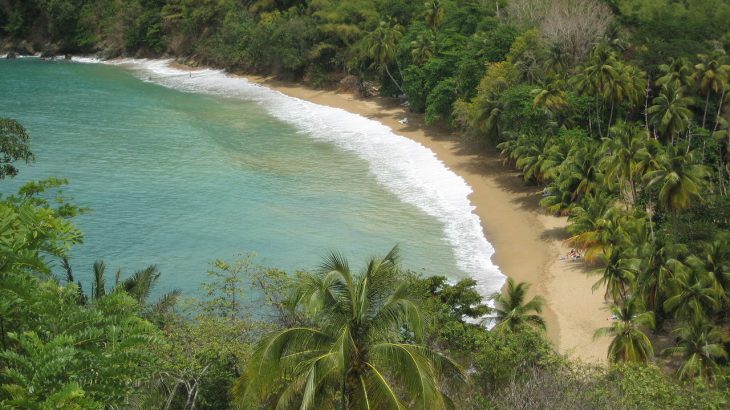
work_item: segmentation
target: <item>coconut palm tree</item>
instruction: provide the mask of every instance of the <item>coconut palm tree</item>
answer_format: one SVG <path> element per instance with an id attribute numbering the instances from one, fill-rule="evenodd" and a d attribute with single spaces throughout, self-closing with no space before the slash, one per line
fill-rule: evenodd
<path id="1" fill-rule="evenodd" d="M 687 151 L 683 146 L 666 146 L 664 151 L 657 160 L 659 168 L 646 174 L 647 187 L 657 185 L 659 189 L 659 202 L 664 208 L 674 212 L 690 207 L 693 201 L 700 200 L 701 196 L 700 192 L 705 185 L 709 173 L 706 166 L 697 162 L 695 151 Z"/>
<path id="2" fill-rule="evenodd" d="M 434 56 L 435 49 L 436 47 L 435 38 L 432 32 L 428 31 L 418 35 L 417 39 L 411 42 L 411 55 L 414 63 L 419 65 L 424 63 Z"/>
<path id="3" fill-rule="evenodd" d="M 562 81 L 549 82 L 544 88 L 537 88 L 532 90 L 531 93 L 534 97 L 533 102 L 533 107 L 543 107 L 548 113 L 553 114 L 565 108 L 567 104 L 565 92 L 562 90 L 564 85 Z"/>
<path id="4" fill-rule="evenodd" d="M 501 128 L 504 105 L 498 98 L 492 98 L 482 101 L 483 108 L 476 118 L 476 123 L 481 132 L 488 138 L 495 140 L 499 140 L 501 136 L 500 132 Z"/>
<path id="5" fill-rule="evenodd" d="M 643 168 L 641 165 L 645 163 L 645 159 L 649 154 L 646 148 L 649 137 L 645 129 L 634 124 L 619 123 L 610 130 L 610 137 L 604 140 L 603 152 L 610 153 L 601 160 L 607 185 L 617 181 L 621 192 L 625 194 L 627 185 L 630 198 L 628 202 L 633 203 L 638 194 L 636 183 L 641 180 Z"/>
<path id="6" fill-rule="evenodd" d="M 599 166 L 600 160 L 600 151 L 590 144 L 580 144 L 574 147 L 564 164 L 563 177 L 572 188 L 572 198 L 575 202 L 589 194 L 595 193 L 604 188 L 602 182 L 604 178 Z"/>
<path id="7" fill-rule="evenodd" d="M 389 69 L 389 65 L 395 60 L 398 49 L 399 42 L 403 35 L 403 28 L 399 24 L 385 21 L 381 21 L 376 29 L 363 39 L 361 46 L 365 55 L 373 60 L 377 64 L 386 71 L 387 75 L 400 91 L 405 94 L 401 86 L 394 78 Z"/>
<path id="8" fill-rule="evenodd" d="M 638 269 L 639 260 L 631 255 L 618 244 L 603 244 L 603 252 L 600 257 L 601 261 L 605 264 L 600 279 L 591 287 L 594 291 L 605 285 L 606 290 L 603 298 L 608 301 L 610 296 L 615 303 L 624 302 L 627 298 L 630 285 L 634 282 Z"/>
<path id="9" fill-rule="evenodd" d="M 613 203 L 615 202 L 615 198 L 606 193 L 601 192 L 596 194 L 591 194 L 587 196 L 577 205 L 572 208 L 569 215 L 568 220 L 570 224 L 567 229 L 571 236 L 567 241 L 570 245 L 585 251 L 585 259 L 590 262 L 597 260 L 599 255 L 603 252 L 603 247 L 600 240 L 601 236 L 601 231 L 604 230 L 610 218 L 610 213 L 614 212 Z"/>
<path id="10" fill-rule="evenodd" d="M 692 98 L 684 96 L 682 89 L 671 86 L 663 86 L 659 95 L 652 100 L 653 105 L 648 108 L 649 121 L 663 138 L 670 139 L 674 143 L 674 138 L 686 132 L 693 116 L 692 112 L 689 108 L 693 103 Z"/>
<path id="11" fill-rule="evenodd" d="M 151 265 L 144 269 L 138 271 L 121 281 L 121 270 L 117 270 L 115 274 L 115 280 L 113 288 L 108 292 L 106 288 L 106 263 L 102 260 L 98 260 L 94 262 L 92 270 L 93 274 L 93 281 L 91 285 L 91 300 L 94 301 L 102 298 L 110 293 L 118 291 L 124 291 L 138 301 L 141 306 L 146 307 L 146 313 L 164 313 L 173 307 L 176 303 L 181 293 L 179 290 L 173 290 L 161 296 L 158 300 L 151 304 L 148 304 L 149 296 L 156 285 L 161 275 L 156 265 Z"/>
<path id="12" fill-rule="evenodd" d="M 408 408 L 441 409 L 446 407 L 448 400 L 438 387 L 437 377 L 445 371 L 457 377 L 461 374 L 452 361 L 422 345 L 424 320 L 408 285 L 398 281 L 398 251 L 396 246 L 384 258 L 372 258 L 360 273 L 351 272 L 348 261 L 336 252 L 327 257 L 318 273 L 300 276 L 290 304 L 291 309 L 302 315 L 305 325 L 277 330 L 265 336 L 255 347 L 243 375 L 234 388 L 234 401 L 243 407 L 258 408 L 262 404 L 278 408 L 292 408 L 403 409 Z"/>
<path id="13" fill-rule="evenodd" d="M 493 310 L 496 315 L 497 324 L 494 329 L 501 331 L 506 330 L 515 331 L 525 326 L 532 326 L 545 330 L 545 323 L 540 314 L 545 300 L 540 296 L 536 296 L 526 302 L 526 299 L 530 284 L 523 282 L 517 284 L 511 276 L 507 281 L 507 288 L 504 292 L 494 295 L 495 307 Z"/>
<path id="14" fill-rule="evenodd" d="M 727 59 L 723 50 L 718 50 L 710 54 L 702 54 L 698 55 L 699 63 L 694 66 L 695 70 L 693 77 L 697 83 L 700 93 L 705 95 L 705 103 L 703 115 L 702 127 L 705 128 L 710 98 L 712 94 L 719 94 L 725 89 L 726 85 L 730 79 L 730 65 L 726 63 Z"/>
<path id="15" fill-rule="evenodd" d="M 617 75 L 611 83 L 603 90 L 603 97 L 610 105 L 610 109 L 608 123 L 608 128 L 610 128 L 613 122 L 615 107 L 621 104 L 627 104 L 629 108 L 634 106 L 642 100 L 647 86 L 646 73 L 631 64 L 616 63 L 615 67 Z"/>
<path id="16" fill-rule="evenodd" d="M 649 309 L 654 312 L 658 325 L 662 321 L 665 312 L 663 308 L 665 300 L 671 295 L 670 283 L 673 279 L 687 268 L 682 261 L 688 251 L 685 245 L 675 243 L 669 238 L 661 235 L 653 241 L 647 240 L 634 242 L 639 250 L 639 255 L 642 263 L 636 283 L 638 287 L 637 291 L 645 301 Z"/>
<path id="17" fill-rule="evenodd" d="M 595 100 L 595 113 L 598 114 L 603 111 L 600 107 L 601 102 L 610 102 L 613 111 L 614 100 L 620 93 L 618 84 L 620 84 L 622 66 L 616 57 L 615 51 L 607 46 L 599 46 L 594 49 L 589 59 L 582 67 L 578 74 L 571 79 L 572 84 L 577 92 L 581 94 L 593 96 Z M 602 132 L 599 121 L 599 136 Z"/>
<path id="18" fill-rule="evenodd" d="M 545 67 L 547 71 L 560 77 L 564 76 L 572 58 L 571 56 L 560 43 L 556 42 L 550 45 L 547 50 L 545 62 Z"/>
<path id="19" fill-rule="evenodd" d="M 695 378 L 712 379 L 718 367 L 717 360 L 727 358 L 727 353 L 723 345 L 727 340 L 726 335 L 712 324 L 701 318 L 696 318 L 685 325 L 675 330 L 675 334 L 680 338 L 676 346 L 665 349 L 662 354 L 666 356 L 675 355 L 681 356 L 682 362 L 677 372 L 678 377 L 683 380 Z"/>
<path id="20" fill-rule="evenodd" d="M 730 234 L 726 233 L 721 233 L 711 242 L 704 244 L 704 252 L 699 256 L 693 256 L 688 263 L 694 268 L 704 271 L 715 280 L 721 293 L 721 297 L 727 302 L 730 302 Z"/>
<path id="21" fill-rule="evenodd" d="M 709 317 L 713 313 L 721 306 L 721 298 L 722 296 L 712 275 L 703 270 L 697 269 L 693 269 L 688 266 L 677 273 L 669 282 L 671 295 L 664 303 L 664 309 L 669 312 L 675 312 L 677 316 L 688 319 Z"/>
<path id="22" fill-rule="evenodd" d="M 594 339 L 609 336 L 613 337 L 608 350 L 608 358 L 611 363 L 626 362 L 646 363 L 653 358 L 654 353 L 652 343 L 642 329 L 651 329 L 655 326 L 653 313 L 644 310 L 639 300 L 634 297 L 619 305 L 612 305 L 611 310 L 614 320 L 611 326 L 598 329 L 594 335 Z"/>
<path id="23" fill-rule="evenodd" d="M 445 14 L 445 10 L 441 1 L 442 0 L 428 0 L 424 5 L 424 19 L 427 27 L 434 31 L 438 29 L 443 23 L 444 18 Z"/>
<path id="24" fill-rule="evenodd" d="M 522 171 L 524 180 L 527 181 L 533 180 L 540 184 L 543 182 L 543 166 L 548 157 L 551 137 L 544 135 L 541 135 L 530 138 L 530 142 L 517 160 L 515 165 Z"/>
<path id="25" fill-rule="evenodd" d="M 660 86 L 673 87 L 671 88 L 679 89 L 691 86 L 694 80 L 692 76 L 692 67 L 686 58 L 670 58 L 670 64 L 659 64 L 659 70 L 663 75 L 657 79 L 656 84 Z"/>

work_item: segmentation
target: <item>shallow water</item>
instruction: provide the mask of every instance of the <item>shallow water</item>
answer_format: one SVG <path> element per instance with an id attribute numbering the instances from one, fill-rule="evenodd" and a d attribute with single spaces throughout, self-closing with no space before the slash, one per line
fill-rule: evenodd
<path id="1" fill-rule="evenodd" d="M 29 129 L 37 163 L 22 167 L 20 177 L 0 182 L 0 192 L 7 195 L 24 182 L 54 176 L 69 178 L 70 186 L 64 190 L 77 204 L 93 209 L 75 220 L 85 234 L 85 243 L 74 248 L 71 262 L 78 278 L 87 282 L 94 259 L 104 258 L 112 269 L 123 268 L 126 274 L 155 262 L 163 273 L 159 292 L 175 287 L 190 292 L 198 287 L 211 260 L 254 251 L 260 263 L 288 270 L 313 268 L 327 251 L 334 248 L 347 254 L 356 267 L 368 256 L 384 253 L 399 242 L 406 267 L 425 273 L 458 278 L 470 275 L 478 279 L 483 293 L 496 291 L 503 278 L 489 260 L 492 252 L 466 199 L 470 189 L 421 146 L 389 132 L 384 126 L 359 116 L 297 100 L 211 70 L 186 73 L 166 68 L 161 62 L 129 61 L 117 66 L 22 59 L 0 62 L 0 116 L 18 119 Z"/>

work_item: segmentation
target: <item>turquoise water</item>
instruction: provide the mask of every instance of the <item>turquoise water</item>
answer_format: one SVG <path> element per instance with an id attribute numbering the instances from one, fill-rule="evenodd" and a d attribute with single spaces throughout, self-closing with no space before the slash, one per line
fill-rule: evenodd
<path id="1" fill-rule="evenodd" d="M 75 220 L 85 234 L 85 242 L 73 250 L 71 262 L 77 277 L 87 282 L 93 261 L 102 257 L 112 269 L 122 268 L 126 274 L 154 263 L 163 271 L 159 292 L 175 287 L 191 293 L 204 279 L 209 262 L 218 258 L 231 260 L 238 254 L 256 251 L 259 263 L 288 270 L 313 268 L 329 249 L 339 249 L 358 267 L 367 256 L 386 253 L 396 242 L 401 245 L 405 266 L 429 274 L 441 274 L 454 278 L 469 274 L 457 265 L 453 243 L 447 241 L 444 223 L 385 187 L 368 161 L 341 146 L 319 139 L 275 117 L 260 103 L 243 99 L 181 91 L 147 81 L 139 72 L 115 66 L 21 59 L 0 61 L 0 116 L 19 119 L 30 132 L 37 162 L 23 167 L 17 178 L 0 182 L 0 194 L 12 193 L 24 182 L 53 176 L 69 178 L 70 185 L 63 191 L 74 198 L 75 203 L 92 209 Z"/>

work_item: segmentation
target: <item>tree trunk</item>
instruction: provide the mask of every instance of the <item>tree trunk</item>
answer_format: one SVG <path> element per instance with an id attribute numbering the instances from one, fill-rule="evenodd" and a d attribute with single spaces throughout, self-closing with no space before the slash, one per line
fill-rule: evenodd
<path id="1" fill-rule="evenodd" d="M 385 70 L 389 77 L 396 86 L 401 92 L 401 93 L 405 95 L 406 93 L 394 78 L 390 72 L 387 64 L 384 64 Z"/>
<path id="2" fill-rule="evenodd" d="M 611 103 L 609 120 L 608 121 L 607 129 L 607 133 L 609 132 L 611 125 L 614 113 L 614 102 L 612 99 Z"/>
<path id="3" fill-rule="evenodd" d="M 648 113 L 648 102 L 649 98 L 650 88 L 648 85 L 647 88 L 645 92 L 645 109 L 644 113 L 645 121 L 645 125 L 647 132 L 649 132 Z M 648 76 L 647 78 L 647 86 L 650 82 Z"/>
<path id="4" fill-rule="evenodd" d="M 716 132 L 718 127 L 724 100 L 726 92 L 725 88 L 723 86 L 723 88 L 718 109 L 712 134 Z M 730 131 L 729 130 L 728 135 L 730 135 Z"/>
<path id="5" fill-rule="evenodd" d="M 708 109 L 709 99 L 711 92 L 711 90 L 708 90 L 708 93 L 706 99 L 704 111 L 703 115 L 702 128 L 705 128 L 707 111 Z"/>

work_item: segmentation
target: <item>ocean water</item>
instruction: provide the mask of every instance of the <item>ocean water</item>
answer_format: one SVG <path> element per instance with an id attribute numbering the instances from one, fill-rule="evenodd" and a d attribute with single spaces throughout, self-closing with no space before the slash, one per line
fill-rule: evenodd
<path id="1" fill-rule="evenodd" d="M 490 260 L 493 251 L 467 198 L 471 190 L 462 179 L 449 170 L 426 147 L 394 134 L 380 123 L 341 110 L 309 103 L 213 70 L 180 71 L 169 67 L 165 60 L 124 60 L 101 64 L 93 60 L 49 61 L 30 59 L 0 60 L 0 116 L 21 120 L 32 136 L 31 147 L 38 161 L 22 168 L 16 179 L 0 181 L 0 194 L 10 194 L 25 182 L 53 176 L 69 178 L 70 184 L 63 192 L 78 204 L 92 209 L 75 220 L 86 236 L 84 242 L 73 250 L 71 260 L 77 278 L 87 283 L 93 261 L 102 257 L 111 269 L 121 268 L 127 275 L 154 262 L 163 273 L 158 292 L 177 288 L 189 293 L 197 290 L 212 259 L 233 260 L 239 255 L 255 251 L 258 263 L 287 270 L 313 269 L 329 250 L 338 250 L 350 258 L 352 266 L 361 267 L 367 257 L 383 254 L 399 243 L 405 266 L 426 275 L 443 275 L 455 279 L 472 276 L 485 296 L 499 289 L 504 278 Z"/>

